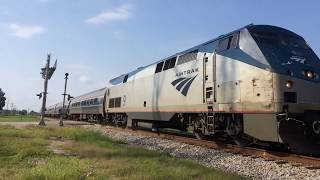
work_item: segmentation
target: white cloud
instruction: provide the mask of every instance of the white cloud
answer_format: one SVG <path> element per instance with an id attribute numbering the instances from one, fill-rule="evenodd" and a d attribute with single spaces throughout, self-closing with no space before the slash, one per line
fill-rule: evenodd
<path id="1" fill-rule="evenodd" d="M 30 38 L 35 35 L 44 33 L 47 30 L 44 27 L 36 25 L 21 25 L 13 23 L 11 23 L 10 25 L 9 23 L 9 28 L 12 32 L 13 35 L 20 38 L 26 39 Z"/>
<path id="2" fill-rule="evenodd" d="M 128 19 L 131 18 L 132 14 L 131 12 L 132 8 L 132 5 L 128 4 L 125 4 L 117 8 L 113 9 L 106 10 L 95 16 L 87 19 L 86 18 L 85 23 L 90 24 L 101 24 L 110 22 L 115 21 L 123 21 Z"/>

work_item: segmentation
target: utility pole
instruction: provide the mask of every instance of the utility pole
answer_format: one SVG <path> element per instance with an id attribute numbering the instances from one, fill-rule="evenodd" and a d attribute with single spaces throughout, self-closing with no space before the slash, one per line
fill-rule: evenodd
<path id="1" fill-rule="evenodd" d="M 67 112 L 67 108 L 65 106 L 65 99 L 66 95 L 69 95 L 67 94 L 66 93 L 67 84 L 68 76 L 70 74 L 66 73 L 65 74 L 65 80 L 64 93 L 62 94 L 63 96 L 63 107 L 61 111 L 60 118 L 59 126 L 60 125 L 61 126 L 63 126 L 63 116 L 65 116 Z"/>
<path id="2" fill-rule="evenodd" d="M 40 126 L 44 126 L 46 125 L 44 119 L 44 117 L 46 109 L 46 104 L 47 92 L 48 82 L 51 78 L 56 68 L 57 64 L 57 60 L 56 59 L 55 63 L 53 67 L 50 67 L 50 62 L 51 56 L 49 53 L 47 56 L 47 62 L 45 67 L 41 69 L 42 78 L 44 79 L 44 91 L 41 93 L 36 95 L 40 97 L 39 98 L 40 100 L 43 94 L 43 98 L 41 112 L 41 120 L 39 124 Z"/>

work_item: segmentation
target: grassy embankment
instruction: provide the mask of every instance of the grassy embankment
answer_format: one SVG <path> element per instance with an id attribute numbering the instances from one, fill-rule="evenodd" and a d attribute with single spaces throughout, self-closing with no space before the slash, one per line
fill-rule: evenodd
<path id="1" fill-rule="evenodd" d="M 39 121 L 40 117 L 39 116 L 23 115 L 7 115 L 9 116 L 0 115 L 0 122 L 32 122 Z"/>
<path id="2" fill-rule="evenodd" d="M 216 170 L 204 167 L 188 160 L 174 158 L 166 154 L 146 150 L 139 147 L 135 147 L 119 142 L 114 141 L 104 136 L 99 133 L 78 128 L 37 128 L 17 129 L 7 126 L 0 126 L 0 179 L 131 179 L 231 179 L 242 179 L 239 176 L 227 174 Z M 56 150 L 61 153 L 53 153 Z"/>

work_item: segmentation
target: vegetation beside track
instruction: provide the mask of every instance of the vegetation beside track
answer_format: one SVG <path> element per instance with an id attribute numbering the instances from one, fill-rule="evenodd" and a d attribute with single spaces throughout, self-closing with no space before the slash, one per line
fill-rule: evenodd
<path id="1" fill-rule="evenodd" d="M 128 145 L 122 142 L 113 141 L 99 133 L 79 128 L 32 128 L 18 129 L 8 126 L 0 126 L 0 179 L 101 179 L 241 179 L 241 177 L 224 173 L 213 169 L 207 168 L 189 160 L 178 159 L 165 154 L 146 150 L 139 147 Z"/>
<path id="2" fill-rule="evenodd" d="M 40 117 L 39 116 L 25 115 L 0 115 L 0 122 L 32 122 L 39 121 Z"/>

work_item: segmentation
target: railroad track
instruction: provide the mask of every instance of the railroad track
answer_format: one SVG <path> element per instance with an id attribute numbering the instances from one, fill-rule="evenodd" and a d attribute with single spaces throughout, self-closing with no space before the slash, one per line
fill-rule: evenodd
<path id="1" fill-rule="evenodd" d="M 262 158 L 267 161 L 273 161 L 278 164 L 284 164 L 288 163 L 294 166 L 302 166 L 308 169 L 320 169 L 320 158 L 301 155 L 290 153 L 274 151 L 259 148 L 249 147 L 241 147 L 237 145 L 224 143 L 219 141 L 200 140 L 195 138 L 182 136 L 180 135 L 169 133 L 146 131 L 148 130 L 134 130 L 130 129 L 116 128 L 117 130 L 130 132 L 135 134 L 148 136 L 153 137 L 160 138 L 177 141 L 183 143 L 215 149 L 221 150 L 235 154 L 239 154 L 243 156 L 248 156 L 252 158 Z"/>
<path id="2" fill-rule="evenodd" d="M 126 128 L 116 127 L 108 125 L 102 125 L 112 127 L 118 131 L 124 131 L 139 135 L 152 137 L 165 139 L 172 140 L 183 143 L 215 149 L 235 154 L 239 154 L 243 156 L 248 156 L 252 158 L 262 158 L 267 161 L 273 161 L 278 164 L 284 164 L 288 163 L 294 166 L 300 166 L 304 167 L 308 169 L 320 169 L 320 158 L 289 153 L 269 150 L 259 148 L 251 147 L 241 147 L 237 145 L 232 144 L 224 143 L 220 141 L 204 140 L 200 140 L 192 137 L 182 136 L 181 134 L 164 132 L 154 132 L 149 130 L 137 129 L 139 130 L 134 130 Z M 70 120 L 71 123 L 65 123 L 65 125 L 71 125 L 71 126 L 75 125 L 80 126 L 85 124 L 75 121 L 78 123 L 73 123 Z M 92 123 L 88 123 L 85 125 L 94 124 Z"/>

